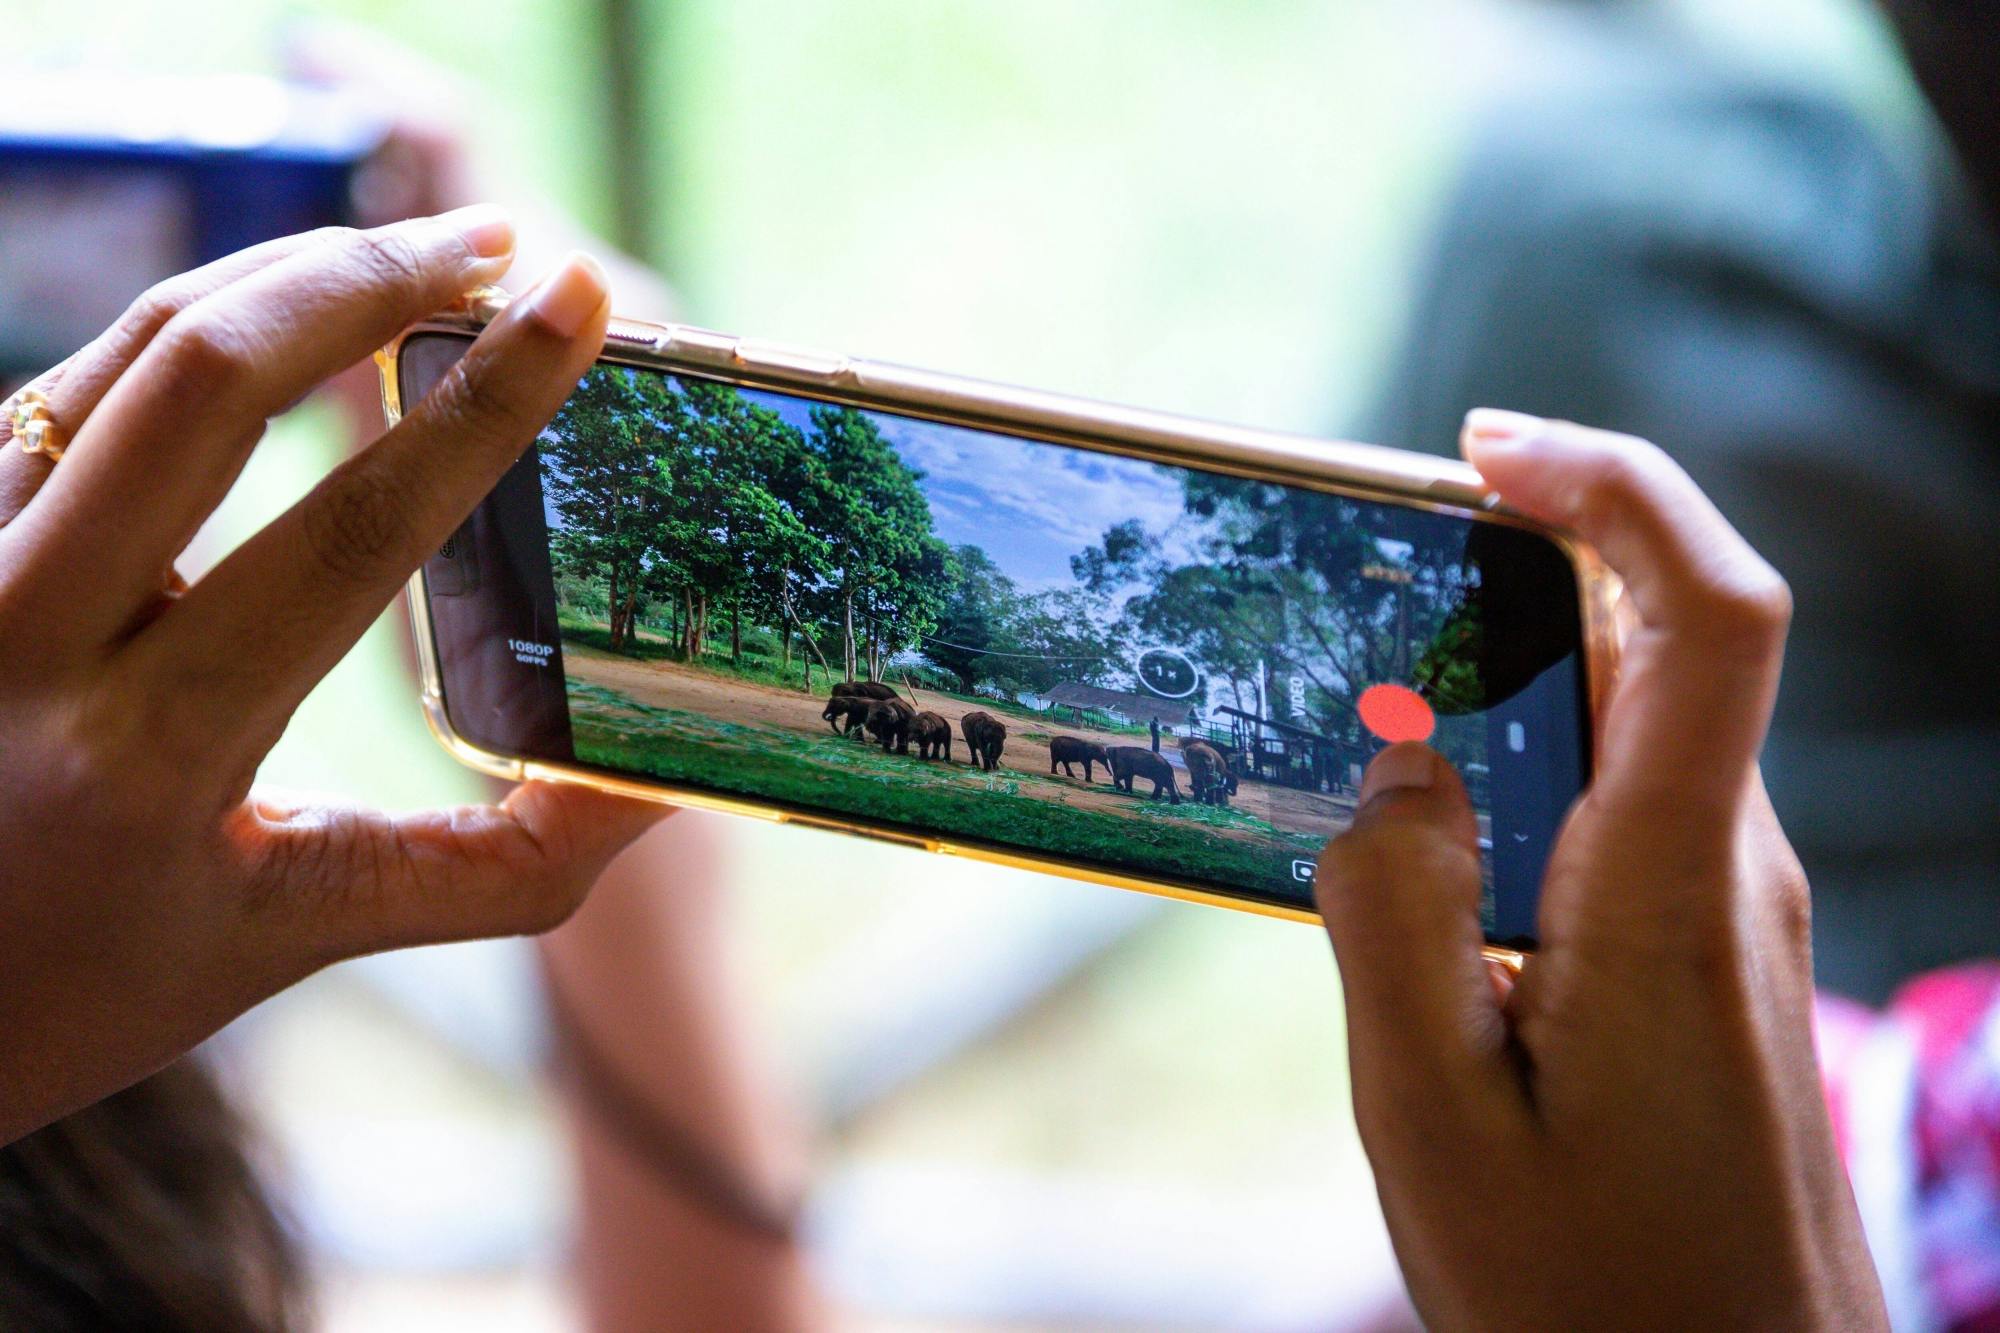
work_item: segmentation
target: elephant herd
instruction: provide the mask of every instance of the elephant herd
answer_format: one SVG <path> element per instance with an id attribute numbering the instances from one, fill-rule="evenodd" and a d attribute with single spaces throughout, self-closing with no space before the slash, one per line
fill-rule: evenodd
<path id="1" fill-rule="evenodd" d="M 821 716 L 833 729 L 847 735 L 874 739 L 888 752 L 907 754 L 915 741 L 919 759 L 951 761 L 952 732 L 949 720 L 934 712 L 919 710 L 899 696 L 893 687 L 879 682 L 836 682 Z M 984 711 L 972 711 L 960 718 L 960 728 L 972 765 L 987 771 L 995 769 L 1007 735 L 1006 726 Z"/>
<path id="2" fill-rule="evenodd" d="M 1138 746 L 1110 746 L 1069 736 L 1056 736 L 1050 740 L 1051 776 L 1060 771 L 1072 779 L 1076 776 L 1073 765 L 1082 763 L 1084 783 L 1094 782 L 1094 765 L 1103 764 L 1115 789 L 1136 796 L 1135 782 L 1142 779 L 1152 783 L 1151 800 L 1163 797 L 1176 806 L 1182 800 L 1174 767 L 1150 748 Z M 1187 766 L 1192 798 L 1198 803 L 1223 807 L 1238 790 L 1238 779 L 1223 753 L 1208 742 L 1192 741 L 1181 747 Z"/>
<path id="3" fill-rule="evenodd" d="M 892 686 L 879 682 L 836 682 L 821 716 L 833 729 L 851 737 L 872 738 L 887 752 L 906 754 L 914 740 L 920 759 L 951 761 L 952 730 L 948 719 L 934 712 L 919 710 L 900 697 Z M 1082 764 L 1085 784 L 1095 783 L 1094 767 L 1103 765 L 1115 790 L 1136 795 L 1135 782 L 1142 779 L 1152 783 L 1151 800 L 1165 798 L 1175 806 L 1182 801 L 1175 770 L 1162 756 L 1142 746 L 1111 746 L 1061 734 L 1050 739 L 1050 773 L 1076 778 L 1074 765 Z M 1223 807 L 1238 790 L 1238 779 L 1225 753 L 1207 742 L 1196 740 L 1182 745 L 1192 797 L 1197 803 Z M 996 768 L 1007 736 L 1007 726 L 985 711 L 970 711 L 960 718 L 960 730 L 972 765 L 990 772 Z"/>

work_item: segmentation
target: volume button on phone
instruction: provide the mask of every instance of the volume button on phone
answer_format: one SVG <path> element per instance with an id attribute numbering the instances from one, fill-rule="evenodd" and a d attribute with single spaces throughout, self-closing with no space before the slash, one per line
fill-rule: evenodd
<path id="1" fill-rule="evenodd" d="M 856 830 L 869 839 L 903 847 L 932 852 L 940 850 L 941 844 L 934 839 L 873 829 Z"/>
<path id="2" fill-rule="evenodd" d="M 839 355 L 817 349 L 746 339 L 738 342 L 735 349 L 736 359 L 751 368 L 805 376 L 820 380 L 832 380 L 848 367 L 847 359 Z"/>

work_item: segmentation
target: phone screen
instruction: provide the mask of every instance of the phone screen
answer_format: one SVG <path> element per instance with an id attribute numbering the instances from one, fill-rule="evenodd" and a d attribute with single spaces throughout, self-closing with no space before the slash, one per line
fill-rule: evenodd
<path id="1" fill-rule="evenodd" d="M 1458 767 L 1477 809 L 1486 879 L 1482 918 L 1490 942 L 1532 948 L 1540 877 L 1556 827 L 1587 777 L 1587 725 L 1577 575 L 1562 549 L 1537 533 L 1490 519 L 1356 498 L 682 374 L 599 364 L 502 484 L 425 568 L 449 717 L 461 736 L 487 749 L 585 766 L 952 841 L 1015 851 L 1310 910 L 1314 858 L 1352 820 L 1364 765 L 1391 740 L 1426 740 Z M 470 345 L 463 336 L 425 334 L 404 345 L 401 394 L 415 403 Z"/>

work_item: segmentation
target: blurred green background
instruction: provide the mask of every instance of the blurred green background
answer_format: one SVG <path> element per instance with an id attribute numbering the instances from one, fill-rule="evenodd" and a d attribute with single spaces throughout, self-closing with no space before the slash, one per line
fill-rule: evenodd
<path id="1" fill-rule="evenodd" d="M 1885 119 L 1909 115 L 1910 100 L 1874 22 L 1848 0 L 1581 5 L 1475 0 L 1196 3 L 1192 0 L 886 0 L 551 4 L 526 1 L 158 4 L 5 0 L 15 58 L 157 72 L 279 71 L 300 23 L 332 18 L 404 45 L 462 77 L 481 150 L 500 180 L 551 202 L 663 270 L 690 320 L 738 332 L 1271 427 L 1333 433 L 1360 419 L 1389 358 L 1439 199 L 1484 107 L 1560 75 L 1568 34 L 1586 23 L 1661 23 L 1726 59 L 1837 87 Z M 1067 1180 L 1198 1201 L 1216 1226 L 1278 1217 L 1282 1234 L 1238 1237 L 1319 1286 L 1351 1285 L 1361 1305 L 1393 1289 L 1347 1101 L 1338 990 L 1324 938 L 1314 929 L 1174 903 L 1127 915 L 1124 905 L 1082 910 L 1113 943 L 962 1050 L 829 1128 L 820 1153 L 826 1175 L 888 1163 Z M 284 1001 L 248 1034 L 246 1065 L 284 1145 L 393 1192 L 457 1161 L 411 1144 L 491 1144 L 505 1190 L 538 1200 L 516 1257 L 400 1268 L 332 1249 L 335 1327 L 559 1327 L 561 1306 L 546 1229 L 561 1223 L 561 1165 L 534 1085 L 468 1056 L 367 977 L 338 970 Z M 809 1099 L 843 1044 L 851 958 L 884 932 L 966 949 L 952 920 L 1055 922 L 1117 893 L 746 823 L 729 828 L 742 960 L 781 1065 Z M 393 620 L 387 617 L 302 709 L 265 778 L 407 808 L 465 797 L 473 784 L 424 736 Z M 280 422 L 204 543 L 219 552 L 309 485 L 341 448 L 333 409 L 312 403 Z M 886 1297 L 863 1326 L 987 1326 L 979 1309 L 921 1312 Z"/>

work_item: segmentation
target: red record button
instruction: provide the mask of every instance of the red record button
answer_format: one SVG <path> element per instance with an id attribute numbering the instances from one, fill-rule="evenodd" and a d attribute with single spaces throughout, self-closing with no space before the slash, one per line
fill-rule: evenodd
<path id="1" fill-rule="evenodd" d="M 1386 742 L 1427 741 L 1435 731 L 1435 715 L 1426 701 L 1414 691 L 1402 685 L 1383 683 L 1368 687 L 1359 697 L 1357 709 L 1362 722 L 1372 733 Z"/>

